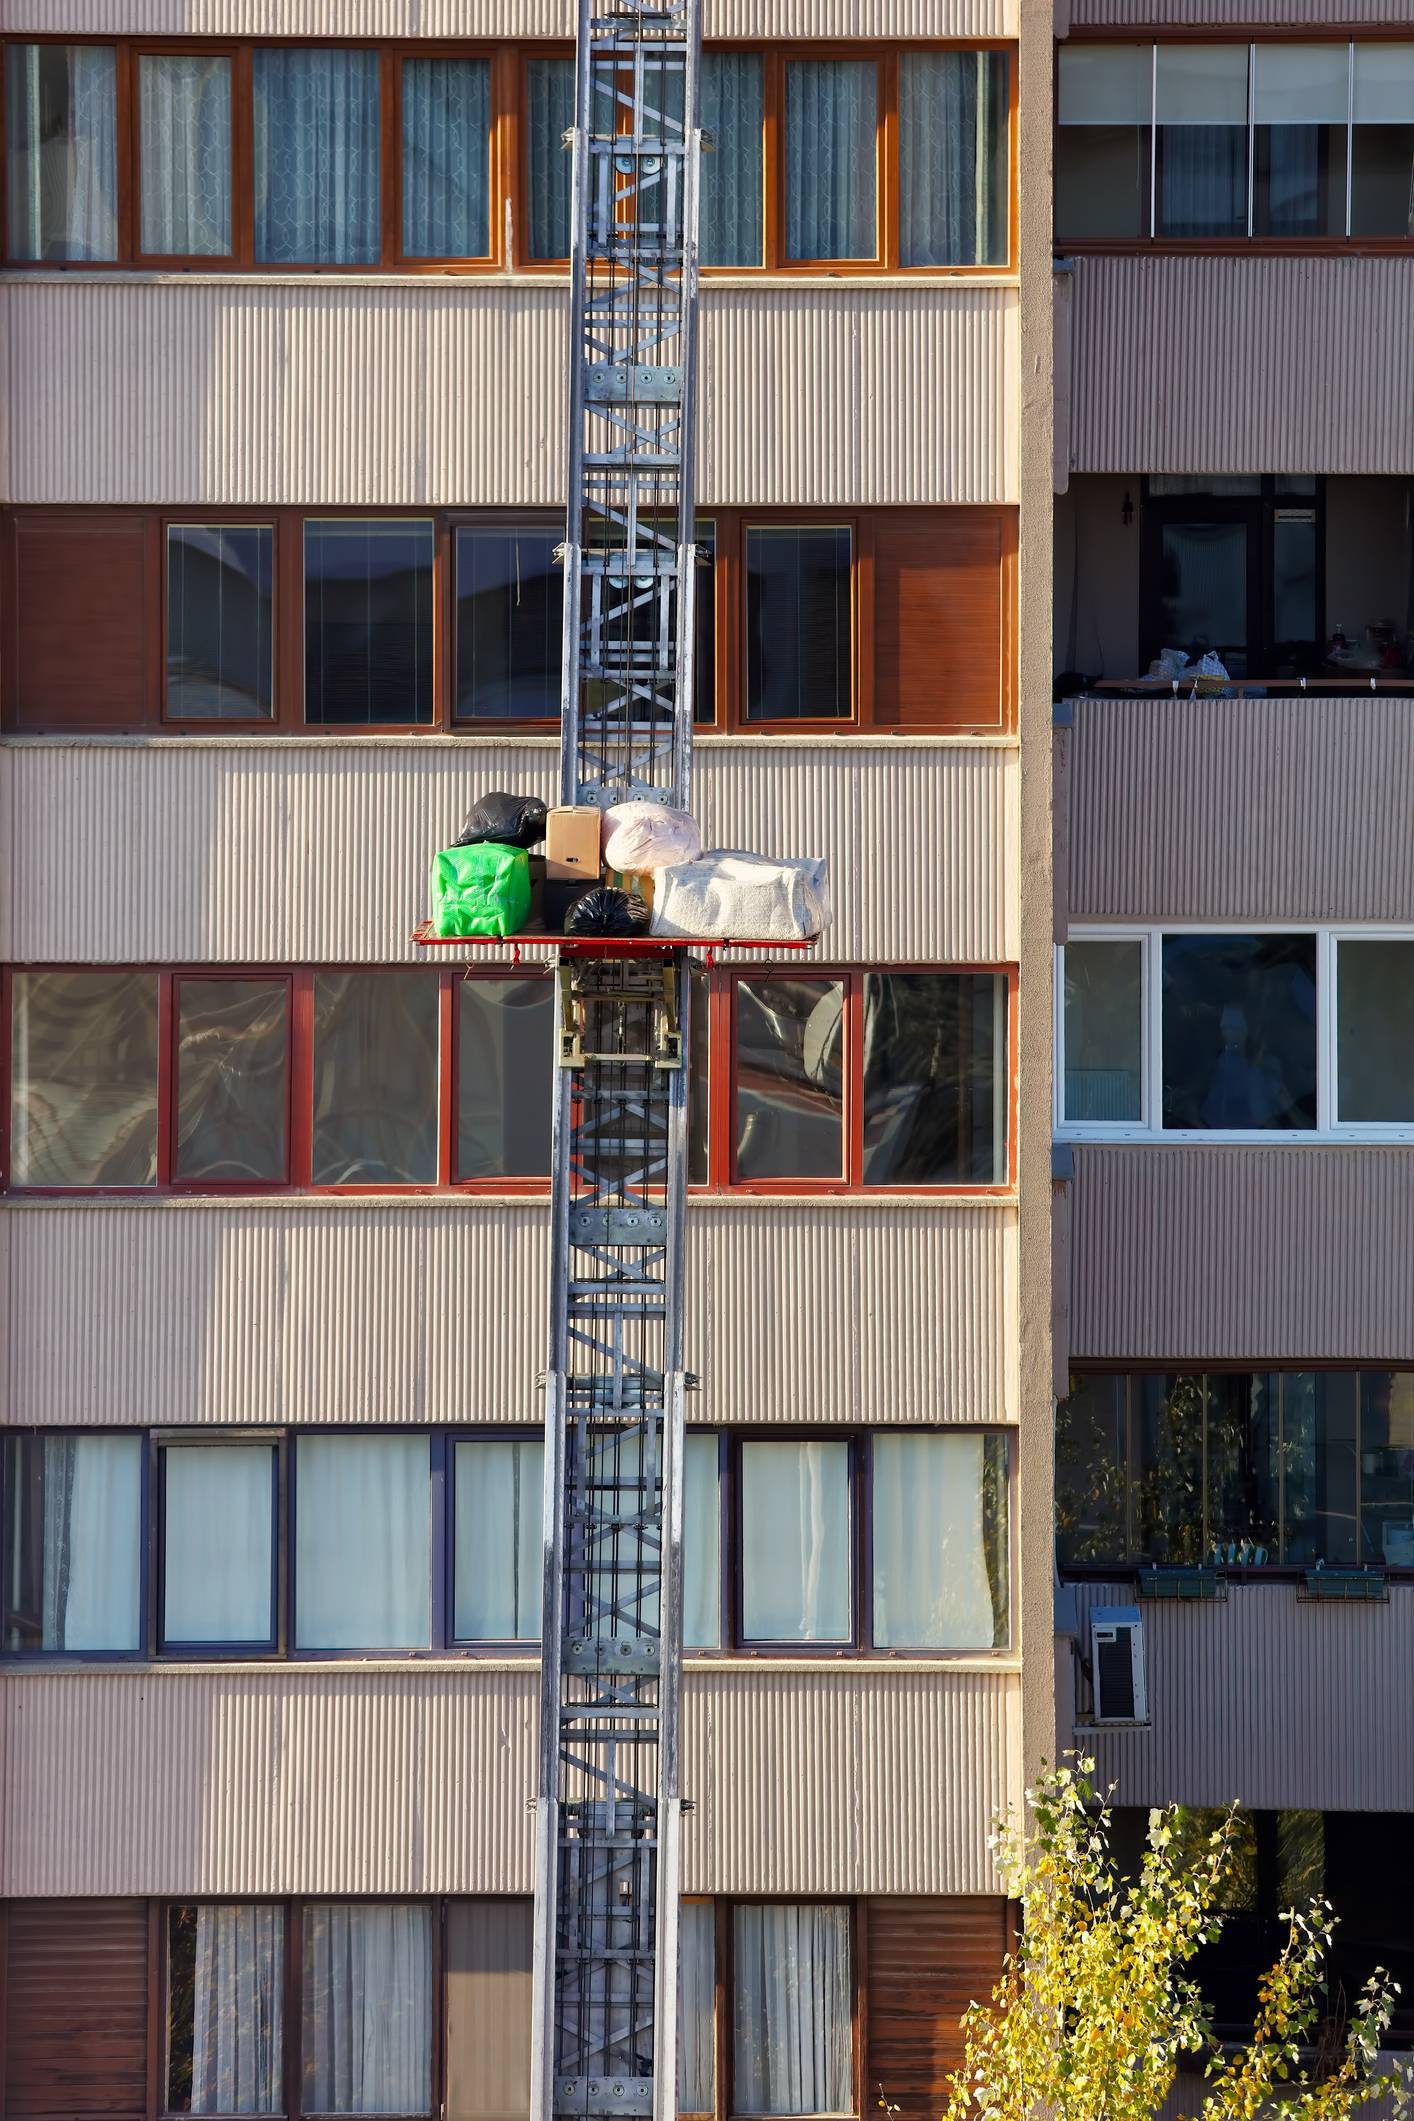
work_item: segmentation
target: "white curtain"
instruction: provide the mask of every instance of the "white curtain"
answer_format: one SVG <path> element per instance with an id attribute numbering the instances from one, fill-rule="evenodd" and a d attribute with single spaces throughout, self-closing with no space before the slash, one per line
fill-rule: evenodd
<path id="1" fill-rule="evenodd" d="M 721 1641 L 721 1590 L 719 1452 L 716 1434 L 688 1434 L 684 1460 L 683 1569 L 683 1640 L 687 1648 L 718 1647 Z"/>
<path id="2" fill-rule="evenodd" d="M 171 1445 L 164 1451 L 164 1639 L 169 1643 L 265 1643 L 272 1638 L 272 1527 L 273 1447 L 267 1445 Z"/>
<path id="3" fill-rule="evenodd" d="M 733 2113 L 741 2115 L 844 2114 L 853 2111 L 850 1937 L 848 1908 L 834 1903 L 740 1906 L 734 1910 L 734 2058 Z"/>
<path id="4" fill-rule="evenodd" d="M 141 1606 L 142 1444 L 136 1436 L 47 1436 L 43 1440 L 43 1502 L 42 1649 L 73 1651 L 134 1651 L 141 1646 Z"/>
<path id="5" fill-rule="evenodd" d="M 713 2113 L 715 2109 L 714 2029 L 715 2017 L 715 1906 L 711 1900 L 680 1903 L 678 2108 L 681 2113 Z"/>
<path id="6" fill-rule="evenodd" d="M 380 252 L 379 178 L 380 128 L 379 57 L 373 50 L 258 48 L 254 53 L 255 253 L 260 263 L 377 265 Z"/>
<path id="7" fill-rule="evenodd" d="M 279 1907 L 260 1904 L 205 1904 L 198 1907 L 195 1953 L 191 2114 L 221 2116 L 276 2113 L 282 2106 L 283 1917 Z"/>
<path id="8" fill-rule="evenodd" d="M 426 1434 L 405 1437 L 302 1436 L 298 1441 L 295 1510 L 296 1644 L 301 1648 L 395 1649 L 428 1647 L 430 1636 L 430 1454 Z"/>
<path id="9" fill-rule="evenodd" d="M 979 265 L 1005 262 L 1009 205 L 1006 158 L 1008 61 L 1004 54 L 980 51 L 908 53 L 901 58 L 899 72 L 900 250 L 903 266 Z"/>
<path id="10" fill-rule="evenodd" d="M 543 1447 L 538 1440 L 487 1440 L 458 1443 L 455 1447 L 454 1635 L 460 1640 L 535 1640 L 541 1628 Z"/>
<path id="11" fill-rule="evenodd" d="M 842 1441 L 745 1443 L 742 1453 L 742 1491 L 744 1622 L 748 1640 L 846 1642 L 850 1639 L 849 1486 L 848 1446 Z"/>
<path id="12" fill-rule="evenodd" d="M 144 54 L 139 57 L 141 164 L 141 250 L 151 256 L 228 256 L 231 249 L 231 184 L 232 162 L 231 61 L 225 57 L 204 57 L 194 54 Z"/>
<path id="13" fill-rule="evenodd" d="M 116 53 L 112 46 L 17 44 L 6 50 L 8 223 L 10 257 L 20 260 L 111 261 L 117 257 L 117 112 Z"/>
<path id="14" fill-rule="evenodd" d="M 876 168 L 877 72 L 873 60 L 811 60 L 789 62 L 786 71 L 786 251 L 789 259 L 866 259 L 876 257 Z"/>
<path id="15" fill-rule="evenodd" d="M 470 258 L 487 256 L 490 246 L 489 146 L 490 136 L 490 63 L 484 58 L 428 58 L 403 61 L 403 250 L 407 257 Z"/>
<path id="16" fill-rule="evenodd" d="M 879 1648 L 989 1650 L 1005 1639 L 1006 1611 L 995 1609 L 993 1582 L 1006 1583 L 1005 1520 L 989 1522 L 985 1504 L 985 1452 L 991 1440 L 976 1431 L 956 1434 L 876 1434 L 873 1440 L 873 1590 L 874 1642 Z M 989 1540 L 1000 1541 L 1001 1553 L 988 1557 Z M 1005 1497 L 1004 1479 L 997 1483 L 1000 1498 Z"/>
<path id="17" fill-rule="evenodd" d="M 304 1924 L 304 2112 L 309 2115 L 421 2115 L 429 2111 L 431 2098 L 431 1914 L 427 1904 L 314 1903 L 306 1909 Z"/>
<path id="18" fill-rule="evenodd" d="M 703 54 L 701 77 L 701 125 L 714 135 L 714 149 L 702 157 L 700 251 L 704 264 L 760 266 L 763 255 L 763 60 L 760 53 L 716 50 Z"/>

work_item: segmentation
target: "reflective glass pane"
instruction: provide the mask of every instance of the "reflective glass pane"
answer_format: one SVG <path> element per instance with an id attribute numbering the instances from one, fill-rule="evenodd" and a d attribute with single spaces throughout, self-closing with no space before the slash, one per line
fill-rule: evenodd
<path id="1" fill-rule="evenodd" d="M 1337 1118 L 1344 1123 L 1414 1125 L 1414 942 L 1394 939 L 1341 940 L 1337 946 Z"/>
<path id="2" fill-rule="evenodd" d="M 167 717 L 172 720 L 269 718 L 273 710 L 273 528 L 258 525 L 212 526 L 190 524 L 167 527 Z"/>
<path id="3" fill-rule="evenodd" d="M 563 568 L 554 557 L 562 532 L 544 525 L 491 525 L 461 526 L 456 531 L 456 719 L 559 719 L 563 598 Z"/>
<path id="4" fill-rule="evenodd" d="M 12 1652 L 133 1652 L 142 1646 L 142 1581 L 143 1445 L 136 1436 L 24 1432 L 5 1438 L 4 1648 Z"/>
<path id="5" fill-rule="evenodd" d="M 1291 1565 L 1359 1566 L 1356 1502 L 1356 1378 L 1352 1372 L 1290 1372 L 1281 1378 L 1284 1495 L 1283 1560 Z"/>
<path id="6" fill-rule="evenodd" d="M 476 1439 L 455 1444 L 453 1631 L 458 1640 L 520 1641 L 538 1639 L 541 1630 L 543 1445 L 539 1439 Z"/>
<path id="7" fill-rule="evenodd" d="M 710 1006 L 706 971 L 702 966 L 689 964 L 690 992 L 689 1030 L 690 1068 L 688 1087 L 688 1179 L 690 1185 L 706 1185 L 709 1175 L 709 1101 L 708 1078 L 710 1035 Z"/>
<path id="8" fill-rule="evenodd" d="M 827 979 L 755 978 L 738 980 L 735 990 L 734 1109 L 736 1175 L 743 1179 L 842 1177 L 843 1173 L 843 1095 L 844 983 Z"/>
<path id="9" fill-rule="evenodd" d="M 261 1645 L 274 1642 L 273 1513 L 276 1453 L 271 1445 L 170 1445 L 163 1450 L 163 1635 L 164 1643 Z"/>
<path id="10" fill-rule="evenodd" d="M 687 1434 L 684 1461 L 683 1571 L 684 1646 L 688 1648 L 716 1648 L 721 1644 L 721 1543 L 719 1453 L 718 1437 L 713 1431 Z"/>
<path id="11" fill-rule="evenodd" d="M 1360 1563 L 1364 1566 L 1414 1567 L 1414 1372 L 1362 1372 L 1360 1378 Z"/>
<path id="12" fill-rule="evenodd" d="M 184 1181 L 283 1182 L 286 1176 L 288 989 L 285 979 L 208 979 L 183 977 L 178 981 L 177 1126 L 175 1177 Z"/>
<path id="13" fill-rule="evenodd" d="M 1239 45 L 1159 45 L 1156 58 L 1156 234 L 1172 237 L 1217 237 L 1246 235 L 1248 222 L 1248 47 Z"/>
<path id="14" fill-rule="evenodd" d="M 849 1446 L 843 1441 L 744 1442 L 741 1449 L 742 1625 L 747 1641 L 848 1642 L 851 1638 L 850 1475 Z"/>
<path id="15" fill-rule="evenodd" d="M 785 220 L 786 256 L 792 260 L 873 259 L 877 253 L 876 204 L 877 65 L 872 59 L 788 61 L 785 68 Z"/>
<path id="16" fill-rule="evenodd" d="M 402 123 L 403 253 L 408 258 L 463 259 L 488 257 L 490 250 L 490 139 L 491 117 L 490 61 L 482 57 L 406 58 L 402 64 Z"/>
<path id="17" fill-rule="evenodd" d="M 806 529 L 754 527 L 746 531 L 747 659 L 747 718 L 753 720 L 841 719 L 851 715 L 852 616 L 851 612 L 852 534 L 848 528 L 823 526 Z"/>
<path id="18" fill-rule="evenodd" d="M 16 1186 L 143 1186 L 156 1182 L 159 990 L 157 974 L 134 972 L 16 972 L 13 981 L 11 1072 L 11 1182 Z"/>
<path id="19" fill-rule="evenodd" d="M 437 1128 L 439 983 L 435 971 L 400 972 L 318 972 L 313 980 L 313 1183 L 320 1185 L 435 1184 L 438 1175 Z"/>
<path id="20" fill-rule="evenodd" d="M 380 254 L 380 58 L 376 51 L 329 47 L 258 47 L 253 54 L 255 255 L 258 262 L 281 265 L 318 264 L 377 266 Z"/>
<path id="21" fill-rule="evenodd" d="M 303 1913 L 302 2015 L 303 2111 L 306 2115 L 422 2116 L 431 2112 L 432 1966 L 432 1904 L 428 1902 L 311 1902 Z"/>
<path id="22" fill-rule="evenodd" d="M 553 989 L 550 981 L 524 978 L 478 979 L 460 981 L 457 989 L 458 1027 L 457 1176 L 463 1179 L 548 1176 L 550 1169 Z"/>
<path id="23" fill-rule="evenodd" d="M 208 2116 L 275 2114 L 283 2109 L 282 2078 L 284 1963 L 283 1908 L 267 1902 L 176 1904 L 167 1910 L 168 2062 L 166 2112 Z"/>
<path id="24" fill-rule="evenodd" d="M 1004 265 L 1009 249 L 1009 61 L 1006 53 L 991 51 L 905 52 L 899 59 L 900 263 L 905 266 Z"/>
<path id="25" fill-rule="evenodd" d="M 1163 937 L 1163 1123 L 1166 1128 L 1277 1131 L 1316 1127 L 1316 938 L 1312 934 L 1251 936 L 1200 934 Z"/>
<path id="26" fill-rule="evenodd" d="M 1143 1117 L 1142 1047 L 1143 1043 L 1143 945 L 1136 939 L 1071 941 L 1064 949 L 1064 1065 L 1063 1110 L 1067 1124 L 1139 1123 Z"/>
<path id="27" fill-rule="evenodd" d="M 1248 590 L 1248 529 L 1244 522 L 1164 522 L 1160 529 L 1159 621 L 1163 645 L 1183 648 L 1196 658 L 1212 650 L 1235 675 L 1245 674 L 1249 641 Z"/>
<path id="28" fill-rule="evenodd" d="M 295 1638 L 297 1647 L 370 1650 L 427 1648 L 430 1640 L 430 1449 L 427 1435 L 305 1435 L 298 1437 L 296 1453 L 294 1569 L 295 1577 Z"/>
<path id="29" fill-rule="evenodd" d="M 137 58 L 141 155 L 140 248 L 153 257 L 227 257 L 231 249 L 232 108 L 230 58 L 189 53 L 142 54 Z"/>
<path id="30" fill-rule="evenodd" d="M 1414 232 L 1414 44 L 1356 44 L 1354 59 L 1352 162 L 1352 234 L 1405 237 Z"/>
<path id="31" fill-rule="evenodd" d="M 1203 1477 L 1203 1379 L 1196 1375 L 1167 1376 L 1144 1374 L 1133 1379 L 1132 1482 L 1132 1521 L 1137 1553 L 1156 1565 L 1195 1566 L 1205 1560 Z"/>
<path id="32" fill-rule="evenodd" d="M 1277 1561 L 1280 1481 L 1279 1379 L 1268 1373 L 1230 1375 L 1209 1374 L 1207 1384 L 1208 1537 L 1230 1559 L 1254 1564 Z"/>
<path id="33" fill-rule="evenodd" d="M 1261 43 L 1254 48 L 1253 101 L 1254 129 L 1254 232 L 1282 236 L 1341 235 L 1345 232 L 1349 49 L 1344 41 L 1313 45 Z"/>
<path id="34" fill-rule="evenodd" d="M 112 46 L 17 43 L 5 47 L 5 127 L 8 255 L 17 261 L 108 262 L 118 257 L 117 131 L 118 127 L 116 51 Z"/>
<path id="35" fill-rule="evenodd" d="M 1080 1374 L 1071 1376 L 1069 1395 L 1057 1409 L 1055 1477 L 1055 1504 L 1058 1565 L 1063 1568 L 1071 1564 L 1120 1563 L 1128 1556 L 1130 1544 L 1127 1522 L 1128 1445 L 1126 1376 L 1109 1374 Z"/>
<path id="36" fill-rule="evenodd" d="M 529 254 L 535 261 L 567 258 L 570 246 L 570 156 L 564 145 L 564 133 L 575 124 L 573 59 L 553 57 L 529 59 L 525 65 L 529 198 Z"/>
<path id="37" fill-rule="evenodd" d="M 433 667 L 435 527 L 431 520 L 314 519 L 304 526 L 305 714 L 308 723 L 405 725 L 429 722 L 433 716 Z"/>
<path id="38" fill-rule="evenodd" d="M 1141 238 L 1149 235 L 1152 120 L 1152 46 L 1061 45 L 1058 49 L 1058 124 L 1055 143 L 1055 226 L 1061 238 Z"/>
<path id="39" fill-rule="evenodd" d="M 1001 974 L 896 973 L 867 975 L 864 984 L 863 1181 L 881 1185 L 999 1185 L 1007 1179 L 1007 982 Z"/>
<path id="40" fill-rule="evenodd" d="M 1304 664 L 1316 651 L 1319 540 L 1316 511 L 1297 508 L 1277 509 L 1272 526 L 1273 575 L 1273 644 L 1279 670 L 1296 658 Z"/>
<path id="41" fill-rule="evenodd" d="M 1009 1622 L 1006 1439 L 993 1433 L 875 1433 L 872 1439 L 873 1642 L 877 1648 L 983 1650 L 1007 1646 Z"/>
<path id="42" fill-rule="evenodd" d="M 760 266 L 763 256 L 763 63 L 762 53 L 719 49 L 703 53 L 701 77 L 701 125 L 714 136 L 714 147 L 701 160 L 700 253 L 702 263 L 711 265 Z"/>

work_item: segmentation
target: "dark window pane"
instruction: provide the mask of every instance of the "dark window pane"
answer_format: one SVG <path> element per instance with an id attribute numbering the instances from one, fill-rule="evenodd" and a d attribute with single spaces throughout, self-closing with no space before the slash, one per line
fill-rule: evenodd
<path id="1" fill-rule="evenodd" d="M 25 1433 L 5 1438 L 4 1648 L 13 1652 L 138 1651 L 142 1641 L 141 1605 L 143 1445 L 135 1435 Z"/>
<path id="2" fill-rule="evenodd" d="M 1337 1118 L 1344 1123 L 1403 1125 L 1414 1123 L 1414 941 L 1373 939 L 1337 943 Z"/>
<path id="3" fill-rule="evenodd" d="M 1312 935 L 1241 936 L 1204 934 L 1163 937 L 1163 1123 L 1165 1127 L 1239 1131 L 1310 1129 L 1316 1126 L 1316 938 Z"/>
<path id="4" fill-rule="evenodd" d="M 563 595 L 563 568 L 554 556 L 563 532 L 537 526 L 461 526 L 456 533 L 456 719 L 558 719 L 560 703 Z"/>
<path id="5" fill-rule="evenodd" d="M 11 1115 L 11 1181 L 16 1186 L 137 1186 L 154 1184 L 156 1177 L 158 1073 L 158 980 L 156 974 L 136 972 L 16 972 L 13 984 Z"/>
<path id="6" fill-rule="evenodd" d="M 1308 237 L 1344 235 L 1346 223 L 1346 171 L 1350 86 L 1350 53 L 1346 41 L 1313 44 L 1261 42 L 1254 50 L 1252 93 L 1254 172 L 1254 232 L 1259 235 Z"/>
<path id="7" fill-rule="evenodd" d="M 547 1176 L 550 1170 L 553 987 L 550 980 L 521 978 L 465 980 L 458 986 L 458 1127 L 457 1176 L 463 1180 Z"/>
<path id="8" fill-rule="evenodd" d="M 1390 124 L 1358 124 L 1354 127 L 1352 150 L 1352 234 L 1359 236 L 1389 236 L 1403 239 L 1414 233 L 1414 122 Z"/>
<path id="9" fill-rule="evenodd" d="M 905 267 L 1003 265 L 1009 249 L 1009 61 L 1006 53 L 986 51 L 908 52 L 899 59 L 900 261 Z"/>
<path id="10" fill-rule="evenodd" d="M 876 201 L 877 66 L 872 59 L 817 59 L 786 62 L 785 253 L 790 260 L 873 259 L 877 254 Z"/>
<path id="11" fill-rule="evenodd" d="M 1280 1455 L 1278 1399 L 1279 1380 L 1269 1373 L 1233 1375 L 1210 1374 L 1207 1383 L 1208 1495 L 1208 1537 L 1228 1559 L 1276 1561 L 1278 1554 Z"/>
<path id="12" fill-rule="evenodd" d="M 281 47 L 256 49 L 253 56 L 255 255 L 258 262 L 281 265 L 320 264 L 377 266 L 380 256 L 380 56 L 375 50 Z"/>
<path id="13" fill-rule="evenodd" d="M 999 974 L 868 974 L 864 984 L 864 1050 L 863 1181 L 879 1185 L 998 1185 L 1007 1181 L 1007 981 Z"/>
<path id="14" fill-rule="evenodd" d="M 483 58 L 405 58 L 402 69 L 403 107 L 402 152 L 403 212 L 403 252 L 407 258 L 483 258 L 490 253 L 490 61 Z"/>
<path id="15" fill-rule="evenodd" d="M 1414 1372 L 1363 1372 L 1360 1378 L 1360 1564 L 1414 1567 Z"/>
<path id="16" fill-rule="evenodd" d="M 1139 940 L 1074 940 L 1064 947 L 1064 996 L 1063 1115 L 1068 1124 L 1139 1122 L 1143 1116 L 1142 1044 L 1143 1009 L 1142 1002 L 1143 949 Z"/>
<path id="17" fill-rule="evenodd" d="M 102 262 L 116 260 L 118 236 L 117 134 L 118 114 L 116 51 L 112 46 L 11 44 L 5 49 L 8 253 L 14 261 Z"/>
<path id="18" fill-rule="evenodd" d="M 1162 645 L 1180 647 L 1196 657 L 1212 649 L 1236 675 L 1245 673 L 1249 640 L 1248 595 L 1248 530 L 1244 522 L 1164 522 L 1160 529 L 1160 593 L 1159 616 Z"/>
<path id="19" fill-rule="evenodd" d="M 177 1904 L 168 1909 L 168 2111 L 203 2116 L 276 2114 L 282 2107 L 284 1951 L 283 1910 L 271 1902 Z"/>
<path id="20" fill-rule="evenodd" d="M 1289 1373 L 1281 1379 L 1284 1492 L 1283 1560 L 1289 1564 L 1349 1566 L 1359 1565 L 1356 1508 L 1356 1379 L 1354 1373 Z"/>
<path id="21" fill-rule="evenodd" d="M 1144 239 L 1150 234 L 1151 131 L 1148 125 L 1070 125 L 1056 130 L 1055 225 L 1058 239 L 1072 241 L 1095 239 Z"/>
<path id="22" fill-rule="evenodd" d="M 752 528 L 746 532 L 747 654 L 747 718 L 754 720 L 847 718 L 851 712 L 851 583 L 852 537 L 848 528 L 824 526 L 806 529 Z"/>
<path id="23" fill-rule="evenodd" d="M 231 248 L 232 128 L 231 58 L 193 53 L 145 53 L 138 56 L 141 161 L 140 250 L 148 256 L 227 257 Z"/>
<path id="24" fill-rule="evenodd" d="M 1122 1375 L 1078 1375 L 1071 1378 L 1069 1396 L 1058 1408 L 1056 1440 L 1056 1523 L 1058 1564 L 1119 1563 L 1128 1557 L 1126 1378 Z"/>
<path id="25" fill-rule="evenodd" d="M 1316 646 L 1318 583 L 1318 533 L 1315 509 L 1288 508 L 1276 510 L 1272 528 L 1273 552 L 1273 647 L 1281 670 L 1296 656 L 1306 660 L 1314 655 Z"/>
<path id="26" fill-rule="evenodd" d="M 573 59 L 555 57 L 530 59 L 525 66 L 528 141 L 529 215 L 529 256 L 537 261 L 567 258 L 570 247 L 570 157 L 562 136 L 575 124 Z"/>
<path id="27" fill-rule="evenodd" d="M 273 694 L 273 529 L 262 526 L 172 525 L 167 531 L 167 715 L 172 719 L 239 719 L 271 716 Z"/>
<path id="28" fill-rule="evenodd" d="M 306 720 L 312 723 L 404 725 L 429 722 L 433 717 L 433 579 L 435 531 L 431 520 L 366 521 L 322 519 L 304 525 Z"/>
<path id="29" fill-rule="evenodd" d="M 739 979 L 735 993 L 734 1114 L 737 1176 L 740 1180 L 843 1177 L 843 984 L 829 979 L 767 978 Z"/>
<path id="30" fill-rule="evenodd" d="M 716 50 L 703 53 L 701 79 L 701 125 L 714 136 L 715 147 L 701 159 L 700 257 L 708 265 L 760 266 L 763 256 L 763 56 L 760 52 Z"/>
<path id="31" fill-rule="evenodd" d="M 1248 54 L 1247 45 L 1159 45 L 1156 56 L 1156 233 L 1171 237 L 1246 236 L 1248 219 Z"/>
<path id="32" fill-rule="evenodd" d="M 437 1177 L 438 981 L 435 972 L 319 972 L 314 979 L 313 1100 L 313 1182 L 321 1185 L 434 1184 Z"/>
<path id="33" fill-rule="evenodd" d="M 185 1181 L 282 1182 L 286 1176 L 288 992 L 284 979 L 207 979 L 182 977 L 178 983 L 177 1120 L 176 1178 Z"/>
<path id="34" fill-rule="evenodd" d="M 1197 1565 L 1205 1559 L 1203 1513 L 1203 1379 L 1199 1376 L 1142 1375 L 1133 1380 L 1132 1517 L 1137 1553 L 1156 1564 Z"/>

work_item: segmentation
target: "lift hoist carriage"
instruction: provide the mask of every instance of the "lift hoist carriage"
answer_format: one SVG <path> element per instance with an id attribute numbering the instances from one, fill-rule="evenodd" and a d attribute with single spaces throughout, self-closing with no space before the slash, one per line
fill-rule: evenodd
<path id="1" fill-rule="evenodd" d="M 546 935 L 557 954 L 549 1356 L 545 1380 L 544 1602 L 536 1868 L 532 2121 L 616 2115 L 675 2120 L 680 1822 L 681 1523 L 684 1414 L 683 1324 L 689 942 Z M 580 0 L 571 178 L 571 386 L 562 678 L 561 803 L 609 807 L 631 798 L 690 808 L 694 605 L 693 458 L 700 0 Z"/>

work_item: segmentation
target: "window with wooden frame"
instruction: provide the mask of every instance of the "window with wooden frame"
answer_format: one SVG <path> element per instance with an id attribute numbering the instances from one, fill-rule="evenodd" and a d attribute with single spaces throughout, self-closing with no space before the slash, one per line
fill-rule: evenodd
<path id="1" fill-rule="evenodd" d="M 20 731 L 300 732 L 553 731 L 559 720 L 563 520 L 543 511 L 440 512 L 17 509 L 0 516 L 0 698 L 5 726 Z M 1002 734 L 1015 722 L 1016 511 L 1006 507 L 862 510 L 710 510 L 697 521 L 695 715 L 699 732 Z"/>
<path id="2" fill-rule="evenodd" d="M 569 160 L 562 138 L 573 122 L 573 53 L 559 45 L 175 39 L 87 41 L 44 37 L 3 44 L 8 265 L 199 270 L 422 272 L 564 268 L 569 248 Z M 1015 67 L 1011 45 L 926 43 L 707 47 L 701 77 L 702 122 L 715 143 L 704 159 L 701 258 L 708 270 L 969 273 L 1007 271 L 1015 259 Z"/>
<path id="3" fill-rule="evenodd" d="M 425 1191 L 464 1187 L 500 1192 L 542 1192 L 549 1177 L 553 991 L 543 970 L 413 967 L 225 968 L 17 968 L 3 975 L 9 1081 L 8 1189 L 19 1192 Z M 1011 1184 L 1014 974 L 1003 968 L 794 969 L 695 970 L 689 1169 L 693 1187 L 793 1193 L 1003 1191 Z"/>

